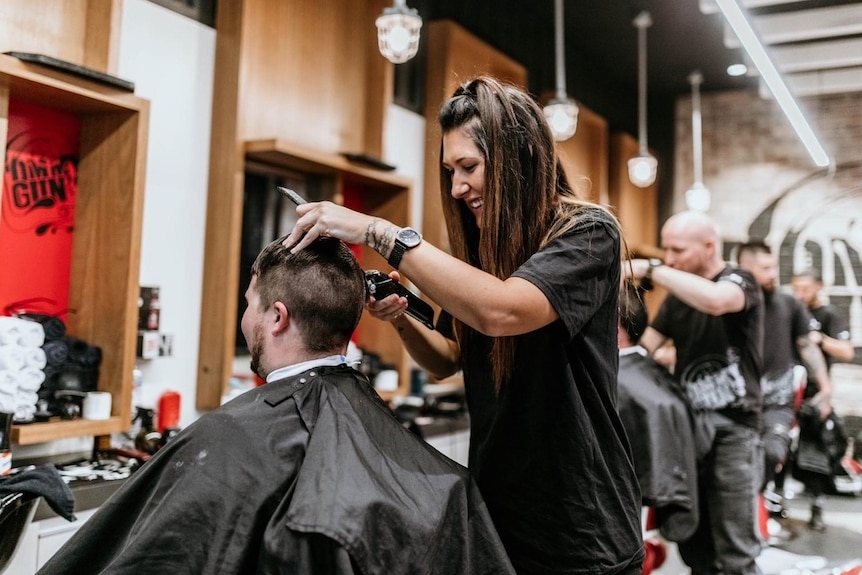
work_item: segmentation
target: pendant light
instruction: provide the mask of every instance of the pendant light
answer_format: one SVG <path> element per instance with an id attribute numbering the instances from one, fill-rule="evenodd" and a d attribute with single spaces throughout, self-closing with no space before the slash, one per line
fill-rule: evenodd
<path id="1" fill-rule="evenodd" d="M 688 77 L 692 90 L 692 148 L 694 184 L 686 191 L 685 198 L 688 209 L 705 212 L 710 208 L 710 193 L 703 183 L 702 156 L 702 124 L 699 87 L 703 81 L 703 77 L 700 71 L 694 71 Z"/>
<path id="2" fill-rule="evenodd" d="M 647 144 L 646 111 L 647 58 L 646 45 L 646 29 L 653 24 L 649 12 L 641 11 L 634 20 L 633 24 L 638 30 L 638 82 L 639 104 L 638 112 L 639 116 L 639 152 L 637 156 L 628 160 L 627 164 L 630 181 L 637 187 L 645 188 L 655 183 L 657 168 L 657 159 L 649 153 Z"/>
<path id="3" fill-rule="evenodd" d="M 556 63 L 556 95 L 544 108 L 544 113 L 550 125 L 555 140 L 563 141 L 572 137 L 576 131 L 579 109 L 575 101 L 567 96 L 565 76 L 564 37 L 563 0 L 555 0 L 555 41 Z"/>
<path id="4" fill-rule="evenodd" d="M 397 64 L 406 62 L 415 56 L 417 52 L 422 24 L 422 19 L 418 14 L 418 10 L 406 7 L 406 0 L 394 0 L 393 6 L 385 9 L 375 22 L 378 30 L 378 44 L 381 54 L 390 61 Z"/>

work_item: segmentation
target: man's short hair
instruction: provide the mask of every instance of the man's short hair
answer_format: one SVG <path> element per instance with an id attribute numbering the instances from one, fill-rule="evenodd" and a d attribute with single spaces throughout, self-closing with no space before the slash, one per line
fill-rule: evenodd
<path id="1" fill-rule="evenodd" d="M 814 282 L 818 283 L 822 283 L 822 276 L 819 270 L 812 268 L 808 268 L 794 273 L 793 278 L 804 277 L 811 278 Z"/>
<path id="2" fill-rule="evenodd" d="M 738 264 L 746 254 L 756 255 L 761 253 L 766 254 L 771 254 L 772 252 L 769 246 L 763 240 L 754 240 L 740 244 L 737 248 L 736 259 Z"/>
<path id="3" fill-rule="evenodd" d="M 627 287 L 621 290 L 619 302 L 620 310 L 620 325 L 625 331 L 631 343 L 634 344 L 638 343 L 648 325 L 648 315 L 646 307 L 643 301 L 641 293 L 632 287 Z"/>
<path id="4" fill-rule="evenodd" d="M 288 310 L 291 318 L 301 329 L 307 350 L 313 352 L 326 352 L 341 349 L 347 345 L 361 317 L 366 296 L 364 273 L 350 249 L 341 241 L 331 238 L 319 238 L 297 253 L 290 253 L 290 247 L 283 246 L 284 236 L 267 245 L 258 255 L 251 267 L 251 276 L 257 278 L 257 289 L 261 306 L 267 307 L 280 300 Z"/>

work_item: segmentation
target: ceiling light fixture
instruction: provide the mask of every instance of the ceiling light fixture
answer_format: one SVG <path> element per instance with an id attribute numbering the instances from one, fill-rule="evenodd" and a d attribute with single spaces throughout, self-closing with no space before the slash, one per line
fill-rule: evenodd
<path id="1" fill-rule="evenodd" d="M 544 113 L 551 127 L 555 140 L 563 141 L 572 137 L 576 131 L 579 109 L 575 101 L 567 96 L 565 74 L 563 0 L 555 0 L 555 40 L 556 62 L 556 96 L 544 108 Z"/>
<path id="2" fill-rule="evenodd" d="M 390 61 L 397 64 L 406 62 L 415 56 L 418 49 L 422 19 L 418 14 L 418 10 L 406 7 L 406 0 L 394 0 L 393 6 L 385 9 L 381 15 L 377 18 L 375 23 L 378 30 L 378 44 L 381 54 Z"/>
<path id="3" fill-rule="evenodd" d="M 653 24 L 649 12 L 641 11 L 634 20 L 633 24 L 638 30 L 638 85 L 639 105 L 638 109 L 639 119 L 639 155 L 627 161 L 629 180 L 637 187 L 646 188 L 655 182 L 657 170 L 657 159 L 649 153 L 647 144 L 646 111 L 647 56 L 646 45 L 646 29 Z"/>
<path id="4" fill-rule="evenodd" d="M 727 74 L 730 76 L 736 77 L 745 75 L 748 71 L 748 67 L 742 63 L 735 63 L 737 64 L 732 64 L 727 67 Z"/>
<path id="5" fill-rule="evenodd" d="M 692 90 L 692 149 L 694 182 L 690 188 L 686 191 L 685 198 L 688 209 L 705 212 L 710 208 L 710 192 L 703 183 L 702 154 L 702 123 L 699 86 L 703 81 L 703 77 L 700 71 L 694 71 L 688 77 Z"/>
<path id="6" fill-rule="evenodd" d="M 735 0 L 715 0 L 720 10 L 759 72 L 764 81 L 791 124 L 816 165 L 823 168 L 831 164 L 831 160 L 806 120 L 778 71 L 766 52 L 744 13 Z"/>

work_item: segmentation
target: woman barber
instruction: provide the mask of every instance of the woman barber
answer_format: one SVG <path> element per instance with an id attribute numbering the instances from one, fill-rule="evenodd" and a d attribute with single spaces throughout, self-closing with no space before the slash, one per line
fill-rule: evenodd
<path id="1" fill-rule="evenodd" d="M 616 412 L 617 324 L 621 253 L 620 227 L 603 208 L 577 198 L 563 172 L 549 127 L 539 106 L 525 91 L 482 76 L 462 85 L 442 107 L 438 118 L 442 131 L 440 176 L 442 201 L 452 256 L 428 243 L 416 231 L 327 202 L 299 205 L 297 224 L 284 244 L 298 241 L 297 251 L 321 234 L 372 247 L 443 309 L 434 332 L 404 314 L 407 299 L 393 295 L 367 304 L 371 314 L 394 324 L 414 360 L 440 379 L 462 369 L 471 423 L 469 466 L 514 566 L 520 573 L 640 573 L 643 554 L 640 518 L 641 502 L 628 444 Z"/>

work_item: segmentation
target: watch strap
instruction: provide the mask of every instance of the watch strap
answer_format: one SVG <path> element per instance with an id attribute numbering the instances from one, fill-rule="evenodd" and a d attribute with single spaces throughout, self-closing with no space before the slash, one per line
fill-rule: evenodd
<path id="1" fill-rule="evenodd" d="M 394 269 L 397 270 L 398 269 L 404 254 L 407 248 L 405 244 L 396 239 L 392 250 L 391 251 L 387 260 L 388 264 Z"/>

